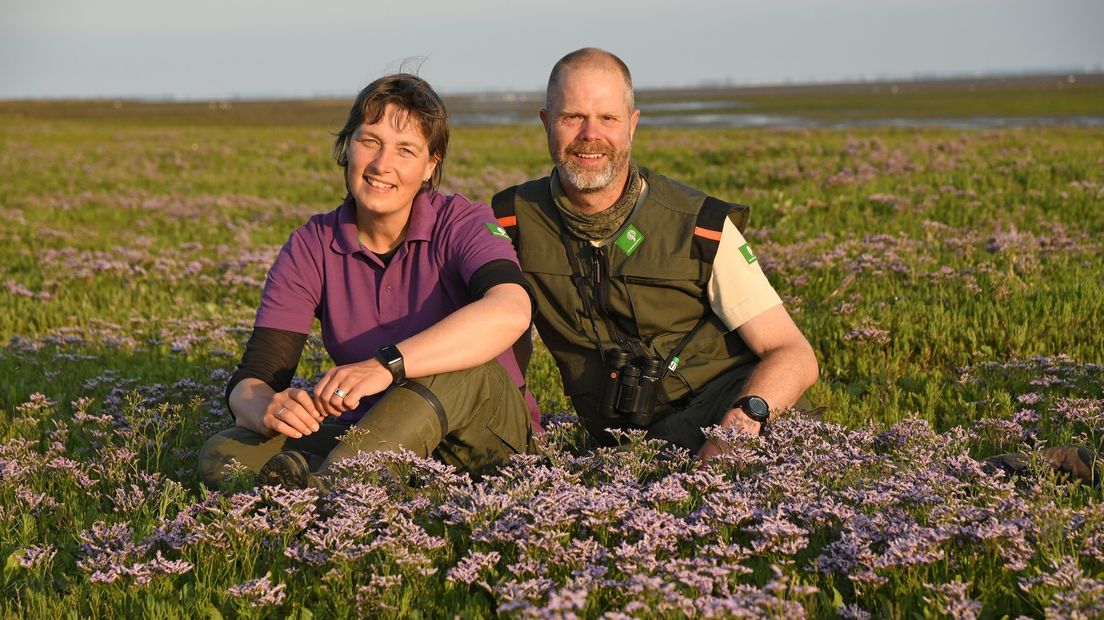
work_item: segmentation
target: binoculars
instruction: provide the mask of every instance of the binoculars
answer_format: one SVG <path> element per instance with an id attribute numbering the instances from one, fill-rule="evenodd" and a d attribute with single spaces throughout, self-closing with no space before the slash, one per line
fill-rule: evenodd
<path id="1" fill-rule="evenodd" d="M 663 373 L 663 360 L 653 356 L 643 356 L 633 359 L 631 353 L 623 349 L 614 348 L 607 350 L 605 359 L 608 373 L 608 378 L 603 390 L 599 408 L 600 413 L 604 418 L 621 422 L 627 421 L 636 426 L 647 427 L 653 422 L 656 402 Z"/>

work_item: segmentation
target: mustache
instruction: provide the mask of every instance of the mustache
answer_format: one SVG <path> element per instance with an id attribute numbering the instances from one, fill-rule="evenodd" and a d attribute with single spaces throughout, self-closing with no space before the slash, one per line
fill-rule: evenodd
<path id="1" fill-rule="evenodd" d="M 565 153 L 582 154 L 594 154 L 613 155 L 616 150 L 610 145 L 603 143 L 575 140 L 566 146 L 563 150 Z"/>

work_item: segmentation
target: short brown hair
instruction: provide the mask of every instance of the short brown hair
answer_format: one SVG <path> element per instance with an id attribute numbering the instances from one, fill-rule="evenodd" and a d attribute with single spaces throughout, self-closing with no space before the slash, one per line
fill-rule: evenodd
<path id="1" fill-rule="evenodd" d="M 333 148 L 333 156 L 336 163 L 347 170 L 348 163 L 347 152 L 349 140 L 358 127 L 365 123 L 374 124 L 380 122 L 388 105 L 394 105 L 405 113 L 397 118 L 397 122 L 415 122 L 426 139 L 430 156 L 436 160 L 436 166 L 427 186 L 434 189 L 438 186 L 443 175 L 444 162 L 449 138 L 449 130 L 446 107 L 440 97 L 424 79 L 410 73 L 398 73 L 379 78 L 362 89 L 352 104 L 346 123 L 336 136 Z"/>
<path id="2" fill-rule="evenodd" d="M 548 108 L 551 104 L 551 93 L 559 84 L 561 73 L 566 69 L 589 68 L 616 68 L 623 78 L 627 89 L 626 97 L 630 110 L 634 105 L 633 88 L 631 74 L 626 64 L 615 54 L 599 48 L 588 47 L 579 49 L 569 53 L 563 57 L 554 65 L 550 74 L 546 89 L 545 107 Z"/>

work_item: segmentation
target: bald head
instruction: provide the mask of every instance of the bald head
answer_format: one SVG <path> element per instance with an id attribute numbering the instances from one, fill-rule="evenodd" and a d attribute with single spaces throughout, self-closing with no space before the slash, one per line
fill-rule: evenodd
<path id="1" fill-rule="evenodd" d="M 561 92 L 562 81 L 570 72 L 582 69 L 608 71 L 619 74 L 624 83 L 626 101 L 629 109 L 634 108 L 634 99 L 631 75 L 627 66 L 619 57 L 607 51 L 597 48 L 582 48 L 566 55 L 555 64 L 550 74 L 546 90 L 545 109 L 552 109 Z"/>

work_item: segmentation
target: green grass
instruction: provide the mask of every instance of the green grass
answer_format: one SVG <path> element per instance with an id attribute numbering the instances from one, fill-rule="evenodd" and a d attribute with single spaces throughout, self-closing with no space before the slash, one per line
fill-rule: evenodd
<path id="1" fill-rule="evenodd" d="M 267 268 L 288 234 L 311 214 L 332 209 L 345 196 L 339 170 L 329 158 L 333 129 L 342 121 L 344 105 L 241 104 L 230 118 L 211 120 L 221 110 L 192 106 L 115 106 L 107 104 L 0 104 L 0 335 L 0 437 L 14 454 L 18 439 L 30 440 L 29 454 L 101 464 L 92 490 L 41 471 L 18 483 L 0 482 L 0 558 L 10 558 L 0 577 L 0 615 L 156 616 L 265 615 L 230 599 L 226 588 L 292 563 L 262 546 L 230 554 L 237 560 L 199 563 L 193 573 L 138 589 L 92 584 L 80 567 L 79 536 L 97 522 L 128 522 L 142 534 L 203 498 L 192 466 L 196 449 L 228 419 L 218 408 L 222 387 L 240 355 Z M 633 149 L 638 163 L 723 198 L 753 206 L 748 238 L 821 362 L 822 378 L 808 396 L 827 408 L 824 419 L 850 429 L 924 419 L 941 434 L 986 419 L 1011 420 L 1034 390 L 1050 398 L 1101 399 L 1104 320 L 1104 128 L 1049 126 L 981 131 L 863 127 L 839 130 L 639 130 Z M 957 576 L 992 586 L 991 609 L 1039 616 L 1054 594 L 1022 594 L 994 562 L 997 555 L 981 555 L 958 567 L 942 564 L 926 573 L 892 573 L 891 583 L 864 595 L 838 577 L 802 573 L 822 594 L 792 596 L 821 618 L 835 614 L 832 593 L 889 617 L 917 617 L 936 608 L 918 595 L 903 595 L 925 579 L 946 583 Z M 499 188 L 547 173 L 550 166 L 541 127 L 454 128 L 443 188 L 486 201 Z M 1082 93 L 900 95 L 913 115 L 974 114 L 1085 114 L 1100 110 L 1101 93 L 1088 87 Z M 438 577 L 412 583 L 407 595 L 380 594 L 402 614 L 485 615 L 497 604 L 487 592 L 460 590 Z M 754 99 L 754 109 L 819 117 L 899 115 L 897 104 L 880 96 L 839 95 L 774 99 Z M 539 347 L 528 380 L 547 414 L 569 409 L 548 353 Z M 162 475 L 158 504 L 120 513 L 108 497 L 144 472 Z M 1103 444 L 1098 428 L 1078 426 L 1044 410 L 1043 441 Z M 354 615 L 353 601 L 326 601 L 306 574 L 285 578 L 319 616 Z M 46 570 L 21 570 L 12 553 L 47 541 L 62 549 Z M 92 423 L 71 423 L 84 410 L 124 417 L 134 434 L 105 439 Z M 1055 488 L 1046 498 L 1079 509 L 1099 508 L 1099 490 Z M 307 379 L 328 365 L 316 334 L 298 370 Z M 975 456 L 1024 446 L 986 434 L 968 447 Z M 469 532 L 454 536 L 438 524 L 452 546 L 435 561 L 450 562 L 466 552 Z M 332 578 L 324 591 L 358 597 L 357 582 Z M 562 461 L 581 438 L 555 430 Z M 116 461 L 97 451 L 103 441 L 137 455 Z M 1046 569 L 1041 560 L 1077 554 L 1055 542 L 1032 569 Z M 30 508 L 23 486 L 58 503 Z M 26 405 L 37 392 L 54 403 L 43 410 Z M 770 578 L 769 565 L 753 563 L 759 586 Z M 275 613 L 294 616 L 309 607 L 297 601 Z M 1082 558 L 1083 568 L 1099 576 L 1100 562 Z M 187 556 L 198 561 L 223 550 L 209 549 Z M 1002 587 L 1014 602 L 998 605 Z M 1037 385 L 1044 376 L 1058 377 L 1052 386 Z"/>

